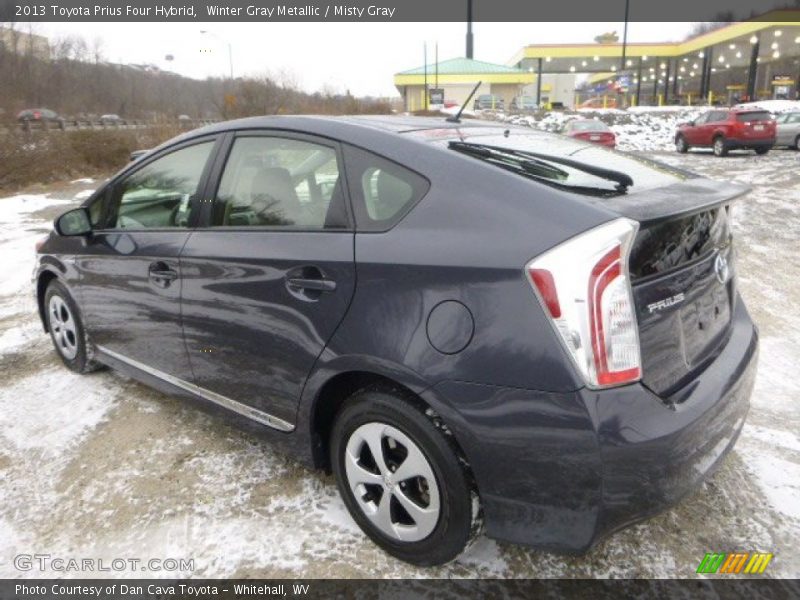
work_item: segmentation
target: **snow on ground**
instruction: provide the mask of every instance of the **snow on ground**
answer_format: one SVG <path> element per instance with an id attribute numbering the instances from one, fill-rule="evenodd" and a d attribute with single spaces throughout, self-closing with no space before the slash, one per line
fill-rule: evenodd
<path id="1" fill-rule="evenodd" d="M 624 110 L 614 108 L 604 109 L 580 109 L 574 112 L 552 111 L 525 115 L 521 114 L 499 113 L 481 115 L 493 119 L 552 132 L 561 132 L 568 121 L 575 119 L 596 118 L 606 123 L 617 136 L 617 148 L 626 151 L 664 152 L 674 150 L 674 135 L 678 125 L 691 121 L 711 108 L 701 106 L 695 107 L 677 106 L 643 107 L 630 107 Z M 792 111 L 800 111 L 800 101 L 776 100 L 769 100 L 737 105 L 742 108 L 760 108 L 776 114 Z"/>
<path id="2" fill-rule="evenodd" d="M 49 207 L 66 204 L 67 200 L 51 198 L 43 194 L 22 194 L 0 200 L 0 257 L 0 319 L 29 310 L 32 305 L 32 300 L 29 293 L 30 280 L 34 265 L 34 245 L 37 239 L 42 238 L 49 228 L 49 224 L 36 217 L 35 213 Z M 6 332 L 2 332 L 0 340 L 6 340 Z"/>
<path id="3" fill-rule="evenodd" d="M 655 110 L 649 107 L 647 111 L 642 106 L 642 110 L 596 109 L 582 109 L 577 112 L 549 111 L 545 113 L 525 115 L 499 114 L 494 118 L 507 122 L 552 132 L 561 132 L 569 121 L 576 119 L 598 119 L 607 124 L 617 137 L 617 148 L 626 151 L 671 151 L 674 147 L 674 135 L 678 125 L 692 120 L 709 109 L 702 107 L 691 108 L 685 107 L 661 107 L 668 110 Z"/>
<path id="4" fill-rule="evenodd" d="M 759 108 L 777 114 L 788 112 L 800 111 L 800 101 L 784 100 L 762 100 L 753 102 L 736 104 L 736 108 Z"/>
<path id="5" fill-rule="evenodd" d="M 72 188 L 50 195 L 20 195 L 0 200 L 0 368 L 4 376 L 0 382 L 0 578 L 63 574 L 15 571 L 10 561 L 15 553 L 48 553 L 54 556 L 104 558 L 194 558 L 194 571 L 145 573 L 149 576 L 241 577 L 691 577 L 704 554 L 711 551 L 767 551 L 775 553 L 766 575 L 788 577 L 800 572 L 796 541 L 800 536 L 800 384 L 795 372 L 800 359 L 800 266 L 796 257 L 800 228 L 800 153 L 773 151 L 764 157 L 743 152 L 722 160 L 701 152 L 687 155 L 648 153 L 652 157 L 711 176 L 751 184 L 755 191 L 736 205 L 734 212 L 739 286 L 762 335 L 760 365 L 750 414 L 738 444 L 717 473 L 693 495 L 665 513 L 617 533 L 584 556 L 562 556 L 480 538 L 466 554 L 447 566 L 428 570 L 412 568 L 382 553 L 360 533 L 339 498 L 332 477 L 308 470 L 260 440 L 192 407 L 190 403 L 161 394 L 108 370 L 80 377 L 63 368 L 38 324 L 29 284 L 34 241 L 78 193 Z"/>

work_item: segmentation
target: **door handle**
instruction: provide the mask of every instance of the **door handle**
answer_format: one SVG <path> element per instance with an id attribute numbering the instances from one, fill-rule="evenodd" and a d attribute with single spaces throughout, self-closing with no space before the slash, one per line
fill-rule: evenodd
<path id="1" fill-rule="evenodd" d="M 336 282 L 330 279 L 318 278 L 290 278 L 286 281 L 290 287 L 299 288 L 324 292 L 334 291 L 336 288 Z"/>

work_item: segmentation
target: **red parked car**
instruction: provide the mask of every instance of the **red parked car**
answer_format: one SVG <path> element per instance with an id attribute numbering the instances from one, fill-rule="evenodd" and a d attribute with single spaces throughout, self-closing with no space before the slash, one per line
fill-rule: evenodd
<path id="1" fill-rule="evenodd" d="M 564 133 L 569 136 L 601 145 L 612 148 L 616 147 L 616 138 L 614 133 L 610 130 L 606 124 L 601 121 L 594 119 L 578 119 L 567 122 Z"/>
<path id="2" fill-rule="evenodd" d="M 711 109 L 693 121 L 679 126 L 675 136 L 675 144 L 677 152 L 684 153 L 692 147 L 712 147 L 716 156 L 725 156 L 731 149 L 753 149 L 758 154 L 766 154 L 776 143 L 776 123 L 771 114 L 765 110 L 742 109 Z"/>

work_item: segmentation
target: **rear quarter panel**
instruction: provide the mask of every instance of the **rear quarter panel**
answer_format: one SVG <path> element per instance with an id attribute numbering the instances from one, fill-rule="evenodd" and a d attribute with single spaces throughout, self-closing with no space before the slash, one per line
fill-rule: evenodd
<path id="1" fill-rule="evenodd" d="M 446 379 L 551 391 L 574 390 L 581 386 L 522 270 L 530 259 L 570 237 L 613 218 L 613 214 L 597 206 L 591 206 L 575 196 L 533 182 L 449 150 L 436 149 L 424 144 L 416 144 L 407 152 L 395 146 L 380 153 L 425 175 L 432 182 L 429 192 L 401 222 L 388 232 L 355 234 L 357 289 L 347 314 L 315 367 L 315 372 L 332 374 L 361 363 L 367 370 L 390 376 L 401 375 L 417 392 Z M 457 301 L 468 309 L 474 328 L 464 349 L 450 354 L 436 350 L 429 341 L 428 320 L 434 307 L 445 301 Z M 312 376 L 304 393 L 304 403 L 312 402 L 324 378 Z"/>

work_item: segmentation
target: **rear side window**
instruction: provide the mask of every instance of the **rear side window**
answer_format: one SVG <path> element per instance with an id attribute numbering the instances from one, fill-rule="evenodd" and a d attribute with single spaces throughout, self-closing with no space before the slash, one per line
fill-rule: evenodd
<path id="1" fill-rule="evenodd" d="M 766 121 L 771 120 L 771 116 L 769 112 L 765 111 L 761 111 L 757 112 L 737 113 L 737 120 L 740 122 Z"/>
<path id="2" fill-rule="evenodd" d="M 386 231 L 398 222 L 429 190 L 429 182 L 422 176 L 385 158 L 348 145 L 345 151 L 345 160 L 358 231 Z"/>

